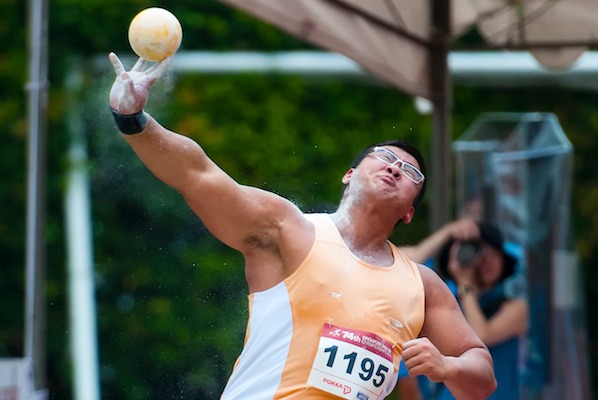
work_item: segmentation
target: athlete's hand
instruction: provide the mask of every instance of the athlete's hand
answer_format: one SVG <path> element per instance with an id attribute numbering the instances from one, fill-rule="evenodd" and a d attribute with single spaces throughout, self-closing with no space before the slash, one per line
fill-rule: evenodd
<path id="1" fill-rule="evenodd" d="M 123 115 L 130 115 L 138 112 L 145 106 L 149 93 L 151 87 L 163 74 L 170 61 L 170 57 L 151 66 L 149 61 L 142 58 L 139 59 L 130 71 L 126 71 L 122 63 L 115 53 L 110 52 L 109 58 L 114 68 L 116 74 L 116 78 L 112 86 L 109 99 L 111 108 Z"/>
<path id="2" fill-rule="evenodd" d="M 448 362 L 448 358 L 444 356 L 428 338 L 423 337 L 411 340 L 404 343 L 402 357 L 410 376 L 425 375 L 431 382 L 440 382 L 445 380 L 447 376 L 449 367 Z"/>

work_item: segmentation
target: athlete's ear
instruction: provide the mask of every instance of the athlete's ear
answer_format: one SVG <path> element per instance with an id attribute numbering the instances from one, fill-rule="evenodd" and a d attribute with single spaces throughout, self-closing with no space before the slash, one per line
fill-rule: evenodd
<path id="1" fill-rule="evenodd" d="M 415 213 L 415 207 L 412 206 L 402 219 L 402 220 L 405 224 L 409 224 L 413 218 Z"/>
<path id="2" fill-rule="evenodd" d="M 348 184 L 350 180 L 354 170 L 354 168 L 350 168 L 345 174 L 342 178 L 342 183 L 346 185 L 347 184 Z"/>

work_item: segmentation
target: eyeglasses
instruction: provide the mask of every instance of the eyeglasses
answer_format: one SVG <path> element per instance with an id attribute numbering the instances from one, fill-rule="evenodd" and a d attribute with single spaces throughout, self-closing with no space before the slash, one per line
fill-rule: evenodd
<path id="1" fill-rule="evenodd" d="M 381 147 L 374 147 L 371 153 L 379 160 L 389 165 L 393 165 L 397 164 L 399 168 L 405 177 L 417 184 L 419 184 L 424 181 L 425 177 L 423 173 L 417 168 L 413 165 L 400 159 L 398 156 L 391 151 L 385 148 Z"/>

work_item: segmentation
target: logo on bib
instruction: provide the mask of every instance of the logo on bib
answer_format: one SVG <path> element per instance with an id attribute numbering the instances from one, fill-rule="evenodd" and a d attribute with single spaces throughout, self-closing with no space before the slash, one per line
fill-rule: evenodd
<path id="1" fill-rule="evenodd" d="M 338 388 L 342 390 L 343 394 L 347 394 L 351 393 L 352 390 L 350 386 L 342 384 L 342 383 L 326 378 L 322 378 L 324 379 L 322 380 L 324 384 L 332 386 Z M 359 395 L 358 393 L 358 397 L 359 399 Z M 367 400 L 367 395 L 366 398 Z"/>

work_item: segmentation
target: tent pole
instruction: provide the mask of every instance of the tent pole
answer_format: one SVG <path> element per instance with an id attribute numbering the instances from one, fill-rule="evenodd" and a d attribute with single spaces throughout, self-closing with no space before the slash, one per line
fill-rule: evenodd
<path id="1" fill-rule="evenodd" d="M 35 388 L 43 387 L 45 380 L 45 260 L 45 196 L 46 178 L 45 169 L 47 96 L 47 0 L 29 0 L 29 21 L 30 38 L 29 51 L 29 80 L 26 87 L 29 96 L 28 113 L 28 159 L 26 235 L 26 278 L 24 355 L 32 361 Z"/>
<path id="2" fill-rule="evenodd" d="M 450 14 L 451 4 L 450 0 L 431 0 L 431 36 L 433 44 L 430 54 L 430 84 L 431 100 L 433 104 L 431 144 L 431 172 L 430 176 L 431 194 L 430 208 L 431 222 L 431 230 L 435 231 L 451 219 L 452 195 L 451 197 L 452 177 L 451 139 L 450 119 L 451 97 L 448 61 L 450 30 Z"/>

